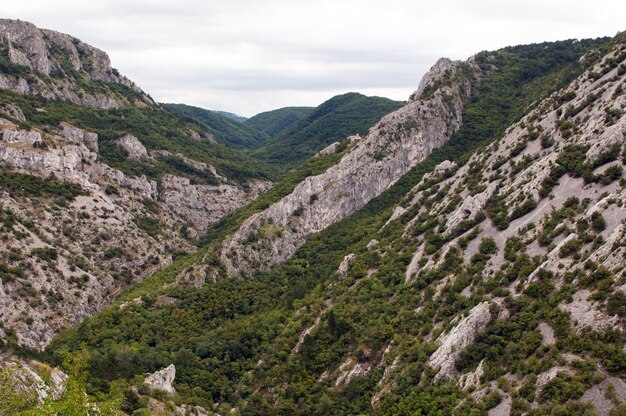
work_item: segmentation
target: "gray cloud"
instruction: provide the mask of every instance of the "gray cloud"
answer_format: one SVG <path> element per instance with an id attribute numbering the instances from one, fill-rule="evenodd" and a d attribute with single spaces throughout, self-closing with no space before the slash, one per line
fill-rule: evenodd
<path id="1" fill-rule="evenodd" d="M 549 2 L 536 0 L 517 1 L 485 0 L 480 1 L 444 0 L 433 2 L 410 0 L 232 0 L 179 0 L 175 1 L 141 0 L 80 1 L 74 0 L 33 0 L 18 2 L 2 0 L 4 16 L 31 21 L 39 26 L 71 34 L 108 52 L 115 67 L 132 79 L 159 101 L 180 102 L 249 115 L 288 105 L 316 105 L 335 94 L 351 90 L 405 100 L 416 87 L 422 74 L 440 55 L 463 60 L 475 52 L 517 44 L 563 39 L 613 35 L 623 27 L 626 5 L 621 0 L 590 3 L 557 0 Z"/>

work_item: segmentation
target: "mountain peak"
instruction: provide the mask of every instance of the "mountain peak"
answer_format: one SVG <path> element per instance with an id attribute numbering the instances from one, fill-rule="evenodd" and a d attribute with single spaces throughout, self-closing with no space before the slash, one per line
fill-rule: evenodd
<path id="1" fill-rule="evenodd" d="M 8 19 L 0 19 L 0 59 L 3 69 L 0 79 L 0 88 L 21 94 L 39 95 L 47 99 L 56 98 L 91 107 L 104 108 L 118 107 L 127 102 L 143 101 L 144 104 L 152 104 L 152 100 L 134 83 L 111 67 L 110 57 L 103 51 L 87 44 L 76 38 L 56 31 L 38 28 L 33 24 L 25 21 Z M 129 91 L 119 92 L 116 84 Z"/>

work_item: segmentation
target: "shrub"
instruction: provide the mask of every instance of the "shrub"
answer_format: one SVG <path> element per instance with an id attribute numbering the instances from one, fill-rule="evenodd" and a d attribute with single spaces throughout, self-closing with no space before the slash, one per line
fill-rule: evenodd
<path id="1" fill-rule="evenodd" d="M 151 217 L 145 216 L 137 216 L 133 218 L 134 223 L 149 235 L 155 238 L 159 233 L 161 228 L 161 224 L 158 220 Z"/>
<path id="2" fill-rule="evenodd" d="M 108 184 L 105 188 L 105 194 L 110 195 L 119 195 L 119 191 L 115 186 Z"/>
<path id="3" fill-rule="evenodd" d="M 485 237 L 487 238 L 482 238 L 479 247 L 479 252 L 484 255 L 490 255 L 496 253 L 498 248 L 496 243 L 494 239 L 490 237 Z"/>
<path id="4" fill-rule="evenodd" d="M 39 258 L 44 261 L 53 261 L 57 259 L 58 254 L 56 249 L 44 247 L 40 247 L 42 248 L 36 248 L 31 251 L 31 255 Z"/>
<path id="5" fill-rule="evenodd" d="M 603 217 L 599 212 L 594 212 L 591 217 L 591 227 L 594 231 L 599 232 L 603 232 L 606 228 L 606 222 Z"/>
<path id="6" fill-rule="evenodd" d="M 579 252 L 582 246 L 582 241 L 578 239 L 573 239 L 562 246 L 559 252 L 560 257 L 563 258 L 568 257 L 574 254 Z"/>
<path id="7" fill-rule="evenodd" d="M 103 255 L 105 259 L 111 259 L 122 256 L 124 253 L 123 249 L 119 247 L 113 247 L 106 250 Z"/>
<path id="8" fill-rule="evenodd" d="M 623 318 L 626 317 L 626 295 L 621 292 L 615 292 L 608 298 L 607 303 L 607 310 L 610 315 L 617 315 Z"/>

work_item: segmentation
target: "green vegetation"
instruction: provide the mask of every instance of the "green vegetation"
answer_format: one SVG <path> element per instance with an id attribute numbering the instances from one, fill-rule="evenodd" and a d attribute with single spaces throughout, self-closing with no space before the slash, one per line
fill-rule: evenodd
<path id="1" fill-rule="evenodd" d="M 22 110 L 28 121 L 18 123 L 24 128 L 38 127 L 48 132 L 62 121 L 99 134 L 100 160 L 130 175 L 145 175 L 151 179 L 156 179 L 167 173 L 175 173 L 181 176 L 185 176 L 198 183 L 213 183 L 216 179 L 208 172 L 199 173 L 189 166 L 176 158 L 161 158 L 145 161 L 127 161 L 125 152 L 112 142 L 117 138 L 126 134 L 131 134 L 137 137 L 148 150 L 166 150 L 174 154 L 179 153 L 191 159 L 213 165 L 221 175 L 237 183 L 242 184 L 251 179 L 269 179 L 274 177 L 273 168 L 252 159 L 227 145 L 220 143 L 212 143 L 205 138 L 194 138 L 197 134 L 201 136 L 205 130 L 201 125 L 157 106 L 128 106 L 110 109 L 97 109 L 76 105 L 66 101 L 51 101 L 35 96 L 24 96 L 0 90 L 0 101 L 16 103 Z"/>
<path id="2" fill-rule="evenodd" d="M 369 97 L 356 93 L 349 93 L 342 95 L 336 96 L 300 116 L 299 120 L 286 128 L 281 128 L 280 132 L 273 136 L 261 146 L 253 151 L 252 155 L 271 164 L 288 168 L 293 168 L 325 147 L 333 142 L 340 141 L 353 134 L 365 135 L 369 129 L 373 125 L 383 116 L 396 110 L 401 107 L 403 103 L 379 97 Z M 277 128 L 270 125 L 270 128 Z"/>
<path id="3" fill-rule="evenodd" d="M 64 390 L 57 396 L 50 394 L 40 403 L 35 388 L 43 388 L 55 391 L 56 387 L 51 380 L 51 376 L 44 367 L 42 376 L 45 381 L 43 385 L 37 386 L 31 381 L 23 378 L 24 370 L 8 366 L 0 370 L 0 414 L 18 416 L 55 416 L 59 415 L 74 416 L 90 415 L 99 416 L 108 416 L 119 415 L 119 409 L 122 403 L 123 393 L 126 386 L 122 383 L 114 383 L 107 394 L 99 393 L 95 395 L 88 395 L 86 391 L 88 374 L 87 372 L 88 352 L 83 349 L 75 355 L 69 356 L 65 359 L 63 367 L 69 376 L 65 384 Z"/>
<path id="4" fill-rule="evenodd" d="M 37 176 L 8 171 L 4 169 L 0 169 L 0 191 L 8 192 L 12 197 L 23 197 L 34 198 L 49 197 L 56 198 L 59 203 L 70 202 L 80 195 L 86 195 L 89 193 L 84 190 L 78 185 L 66 182 L 58 181 L 52 176 L 45 179 Z"/>
<path id="5" fill-rule="evenodd" d="M 271 137 L 275 137 L 295 124 L 310 114 L 316 108 L 312 107 L 286 107 L 275 110 L 264 112 L 256 115 L 246 120 L 244 123 L 249 126 L 265 133 Z"/>
<path id="6" fill-rule="evenodd" d="M 183 104 L 161 104 L 164 108 L 183 117 L 188 121 L 197 123 L 202 126 L 218 140 L 223 143 L 242 148 L 246 148 L 255 147 L 262 144 L 269 138 L 267 134 L 257 129 L 248 127 L 247 123 L 233 119 L 217 112 Z"/>
<path id="7" fill-rule="evenodd" d="M 234 113 L 224 111 L 214 110 L 213 111 L 213 112 L 232 120 L 241 123 L 243 123 L 248 120 L 248 118 Z"/>

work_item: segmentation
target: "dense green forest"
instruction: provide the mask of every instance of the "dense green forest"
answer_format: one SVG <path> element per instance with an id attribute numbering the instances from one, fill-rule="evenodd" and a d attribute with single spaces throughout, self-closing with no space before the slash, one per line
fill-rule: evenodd
<path id="1" fill-rule="evenodd" d="M 243 123 L 248 120 L 248 118 L 237 114 L 225 111 L 214 110 L 214 112 L 220 115 L 230 119 L 238 122 Z"/>
<path id="2" fill-rule="evenodd" d="M 287 107 L 261 113 L 260 113 L 246 120 L 245 124 L 256 129 L 264 132 L 271 137 L 276 136 L 296 123 L 309 114 L 314 110 L 314 107 Z"/>
<path id="3" fill-rule="evenodd" d="M 584 68 L 578 59 L 591 48 L 608 40 L 570 41 L 521 46 L 476 54 L 476 63 L 490 75 L 480 80 L 468 74 L 475 88 L 463 111 L 464 124 L 448 143 L 435 151 L 394 185 L 355 214 L 313 236 L 291 260 L 248 279 L 209 279 L 201 289 L 168 284 L 186 267 L 200 260 L 214 262 L 213 247 L 247 217 L 291 190 L 304 175 L 318 173 L 334 163 L 340 155 L 312 159 L 285 179 L 270 195 L 226 217 L 210 231 L 206 247 L 194 256 L 183 258 L 122 295 L 113 306 L 56 337 L 42 357 L 57 365 L 67 353 L 79 352 L 84 344 L 89 352 L 88 392 L 109 392 L 113 382 L 139 383 L 144 374 L 175 363 L 177 400 L 225 412 L 233 405 L 244 415 L 264 414 L 273 415 L 349 414 L 444 415 L 456 408 L 462 414 L 483 414 L 502 398 L 493 394 L 474 404 L 455 382 L 433 382 L 434 375 L 425 362 L 436 347 L 422 337 L 431 331 L 434 317 L 444 321 L 444 329 L 455 315 L 462 314 L 494 293 L 504 296 L 512 316 L 505 322 L 498 321 L 487 328 L 479 347 L 468 349 L 458 366 L 473 369 L 481 358 L 488 357 L 487 380 L 497 382 L 509 370 L 531 375 L 539 368 L 549 368 L 556 355 L 538 343 L 535 329 L 540 319 L 550 322 L 558 333 L 561 351 L 584 352 L 598 359 L 614 374 L 626 373 L 626 355 L 623 351 L 624 335 L 610 331 L 575 336 L 567 324 L 567 315 L 553 306 L 570 294 L 567 288 L 558 290 L 544 281 L 516 298 L 505 297 L 506 284 L 534 262 L 512 246 L 508 255 L 512 268 L 504 283 L 474 279 L 492 252 L 489 240 L 482 243 L 480 253 L 467 265 L 453 252 L 443 265 L 411 285 L 404 285 L 404 274 L 413 250 L 403 228 L 412 217 L 410 212 L 380 231 L 395 205 L 408 195 L 421 178 L 443 160 L 454 160 L 461 167 L 470 155 L 501 136 L 507 127 L 526 113 L 533 104 L 572 81 Z M 353 354 L 362 363 L 382 362 L 391 343 L 403 362 L 400 380 L 373 410 L 369 401 L 383 374 L 379 367 L 339 389 L 323 375 Z M 567 402 L 592 381 L 591 368 L 585 362 L 567 379 L 557 378 L 537 399 L 529 393 L 513 398 L 516 415 L 536 399 L 540 405 L 535 414 L 585 414 L 586 410 Z M 440 303 L 421 291 L 449 270 L 457 272 L 459 284 Z M 300 135 L 290 137 L 327 139 L 320 132 L 333 123 L 320 113 L 298 122 Z M 426 234 L 436 251 L 439 222 L 428 217 L 412 226 L 413 236 Z M 292 352 L 300 331 L 318 316 L 322 319 L 316 330 L 305 338 L 297 355 Z M 335 273 L 340 262 L 347 253 L 357 253 L 357 260 L 343 280 Z M 129 392 L 127 412 L 139 411 L 145 406 L 145 398 Z M 482 289 L 469 298 L 459 295 L 462 288 L 471 281 Z M 369 251 L 366 246 L 375 237 L 386 250 L 384 256 Z M 299 153 L 288 153 L 281 161 L 292 163 L 311 149 L 297 148 Z M 120 302 L 141 296 L 143 303 L 119 307 Z M 163 295 L 176 299 L 174 304 L 164 306 L 156 300 Z M 255 154 L 271 159 L 269 147 Z M 359 98 L 350 94 L 333 105 Z M 430 201 L 444 196 L 434 188 Z M 603 337 L 602 348 L 597 348 L 596 337 Z M 413 312 L 417 304 L 422 306 L 420 313 Z"/>
<path id="4" fill-rule="evenodd" d="M 404 103 L 380 97 L 368 97 L 358 93 L 348 93 L 333 97 L 305 115 L 289 127 L 283 129 L 261 146 L 252 151 L 253 156 L 269 163 L 286 168 L 292 168 L 313 155 L 331 143 L 342 140 L 351 135 L 358 134 L 365 135 L 371 126 L 383 116 L 400 108 Z"/>
<path id="5" fill-rule="evenodd" d="M 248 127 L 247 123 L 233 119 L 217 112 L 201 108 L 183 104 L 162 104 L 163 107 L 174 113 L 184 117 L 188 120 L 196 122 L 201 125 L 219 141 L 226 144 L 240 148 L 249 148 L 258 146 L 264 143 L 269 137 L 266 133 L 255 128 Z"/>

